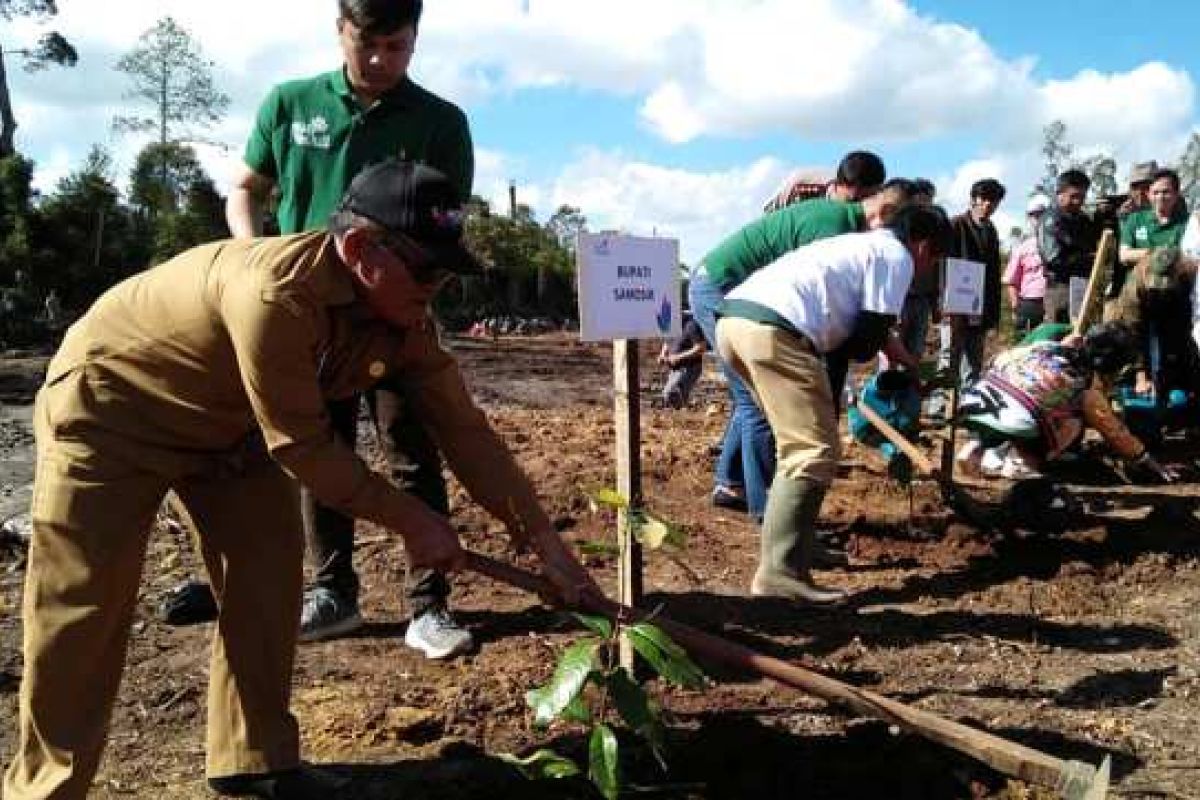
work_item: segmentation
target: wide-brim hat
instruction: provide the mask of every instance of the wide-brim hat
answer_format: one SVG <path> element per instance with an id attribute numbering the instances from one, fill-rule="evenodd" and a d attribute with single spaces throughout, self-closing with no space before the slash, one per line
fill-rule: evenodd
<path id="1" fill-rule="evenodd" d="M 1031 215 L 1045 212 L 1050 206 L 1050 200 L 1046 195 L 1038 193 L 1030 197 L 1026 207 L 1026 213 Z"/>
<path id="2" fill-rule="evenodd" d="M 1128 182 L 1131 185 L 1142 183 L 1150 183 L 1153 179 L 1154 174 L 1158 171 L 1159 167 L 1156 161 L 1153 160 L 1145 162 L 1137 163 L 1131 169 Z"/>

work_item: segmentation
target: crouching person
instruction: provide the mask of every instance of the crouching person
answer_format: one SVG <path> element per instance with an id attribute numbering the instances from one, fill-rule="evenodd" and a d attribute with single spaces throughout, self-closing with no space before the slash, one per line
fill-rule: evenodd
<path id="1" fill-rule="evenodd" d="M 944 217 L 925 207 L 909 206 L 901 209 L 885 227 L 866 233 L 854 233 L 823 240 L 792 251 L 755 273 L 728 295 L 719 310 L 717 337 L 720 356 L 746 381 L 774 432 L 778 466 L 769 491 L 762 531 L 760 561 L 751 586 L 754 596 L 776 596 L 817 604 L 837 603 L 845 598 L 844 592 L 819 587 L 810 576 L 816 553 L 815 526 L 823 499 L 836 473 L 839 445 L 835 400 L 823 359 L 836 352 L 861 360 L 869 358 L 886 345 L 915 271 L 925 275 L 942 253 L 950 231 Z"/>
<path id="2" fill-rule="evenodd" d="M 662 394 L 663 403 L 670 408 L 678 410 L 683 408 L 688 402 L 692 391 L 703 372 L 703 357 L 708 348 L 708 344 L 700 327 L 690 313 L 685 311 L 680 337 L 663 345 L 658 358 L 659 363 L 669 368 Z"/>
<path id="3" fill-rule="evenodd" d="M 876 447 L 886 464 L 888 475 L 905 486 L 911 482 L 913 468 L 909 457 L 878 430 L 875 426 L 860 410 L 860 406 L 867 406 L 902 435 L 910 439 L 918 436 L 920 425 L 921 399 L 914 372 L 904 370 L 888 369 L 872 374 L 863 384 L 857 395 L 857 401 L 847 409 L 848 430 L 854 440 L 870 447 Z"/>
<path id="4" fill-rule="evenodd" d="M 1070 336 L 1060 342 L 1042 341 L 998 354 L 981 379 L 965 389 L 959 405 L 960 424 L 973 435 L 955 457 L 965 470 L 1016 479 L 1038 477 L 1045 463 L 1056 459 L 1080 439 L 1087 426 L 1095 429 L 1118 456 L 1133 464 L 1136 469 L 1168 483 L 1177 476 L 1156 461 L 1141 440 L 1133 435 L 1113 410 L 1103 386 L 1138 358 L 1138 341 L 1131 328 L 1117 321 L 1091 327 L 1085 336 Z"/>
<path id="5" fill-rule="evenodd" d="M 461 566 L 464 552 L 447 520 L 372 471 L 334 433 L 325 410 L 327 400 L 351 395 L 391 373 L 406 381 L 450 466 L 475 500 L 506 523 L 515 541 L 535 548 L 548 575 L 568 603 L 596 587 L 550 525 L 529 482 L 470 398 L 453 358 L 440 347 L 426 307 L 449 276 L 478 268 L 462 245 L 455 191 L 440 172 L 394 160 L 369 168 L 353 180 L 327 232 L 219 242 L 194 249 L 108 290 L 70 330 L 49 368 L 34 411 L 38 458 L 23 612 L 25 669 L 20 692 L 17 751 L 4 779 L 2 795 L 9 800 L 84 799 L 98 766 L 125 656 L 149 531 L 162 498 L 173 488 L 195 520 L 219 612 L 211 653 L 206 773 L 218 794 L 297 799 L 327 797 L 327 778 L 300 766 L 297 722 L 289 710 L 290 681 L 300 613 L 303 533 L 296 480 L 329 504 L 399 532 L 412 564 L 451 571 Z"/>

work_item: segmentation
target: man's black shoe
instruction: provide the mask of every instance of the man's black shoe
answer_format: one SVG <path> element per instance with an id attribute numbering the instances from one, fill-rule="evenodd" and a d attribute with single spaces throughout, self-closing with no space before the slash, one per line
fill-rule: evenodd
<path id="1" fill-rule="evenodd" d="M 218 612 L 216 601 L 208 584 L 194 581 L 190 581 L 171 590 L 164 598 L 160 607 L 160 615 L 163 622 L 173 626 L 183 626 L 213 621 L 217 618 Z"/>
<path id="2" fill-rule="evenodd" d="M 711 501 L 713 506 L 726 509 L 744 512 L 748 510 L 746 499 L 742 496 L 724 486 L 718 486 L 712 491 Z"/>
<path id="3" fill-rule="evenodd" d="M 306 765 L 293 769 L 268 773 L 231 775 L 208 779 L 209 786 L 216 793 L 223 796 L 265 798 L 269 800 L 325 800 L 336 797 L 339 791 L 349 783 L 348 779 L 335 776 L 310 766 Z"/>

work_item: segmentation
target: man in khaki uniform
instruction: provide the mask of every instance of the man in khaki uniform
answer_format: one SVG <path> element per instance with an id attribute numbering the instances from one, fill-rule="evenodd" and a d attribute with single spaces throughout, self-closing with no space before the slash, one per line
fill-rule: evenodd
<path id="1" fill-rule="evenodd" d="M 450 571 L 461 565 L 462 550 L 447 520 L 370 470 L 331 429 L 325 405 L 394 373 L 404 380 L 452 469 L 475 500 L 505 523 L 515 543 L 532 545 L 566 601 L 574 602 L 580 591 L 599 591 L 553 529 L 528 481 L 468 394 L 453 358 L 440 347 L 428 316 L 428 303 L 450 273 L 478 268 L 463 246 L 454 189 L 440 172 L 393 160 L 366 170 L 351 184 L 327 231 L 276 238 L 219 242 L 197 248 L 112 288 L 70 330 L 50 366 L 34 412 L 38 459 L 24 609 L 25 669 L 20 695 L 19 745 L 2 787 L 6 800 L 84 798 L 97 768 L 122 669 L 149 529 L 164 494 L 173 488 L 194 518 L 220 612 L 212 650 L 208 707 L 207 776 L 218 793 L 281 798 L 326 797 L 321 777 L 299 766 L 297 723 L 287 707 L 301 593 L 303 540 L 296 479 L 329 505 L 399 531 L 413 564 Z"/>

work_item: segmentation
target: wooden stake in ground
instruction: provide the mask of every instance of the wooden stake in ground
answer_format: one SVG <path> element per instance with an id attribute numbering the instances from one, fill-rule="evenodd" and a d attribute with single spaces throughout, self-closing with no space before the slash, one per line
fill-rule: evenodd
<path id="1" fill-rule="evenodd" d="M 963 343 L 964 335 L 960 328 L 966 323 L 961 318 L 955 320 L 952 327 L 951 342 L 951 360 L 949 396 L 947 411 L 947 428 L 945 441 L 941 455 L 941 474 L 946 481 L 953 482 L 954 472 L 954 456 L 956 452 L 958 427 L 957 422 L 958 406 L 960 398 L 961 363 L 963 356 Z"/>
<path id="2" fill-rule="evenodd" d="M 635 607 L 642 599 L 642 554 L 633 530 L 641 515 L 640 433 L 638 357 L 638 339 L 678 335 L 680 331 L 680 299 L 678 241 L 632 236 L 622 234 L 581 232 L 576 243 L 580 331 L 582 341 L 613 341 L 614 401 L 616 436 L 617 491 L 627 499 L 626 507 L 620 510 L 618 522 L 619 572 L 618 595 L 622 602 Z M 632 666 L 633 650 L 623 643 L 621 664 Z"/>
<path id="3" fill-rule="evenodd" d="M 1074 323 L 1073 330 L 1075 334 L 1082 335 L 1099 315 L 1104 288 L 1111 276 L 1112 252 L 1115 245 L 1115 238 L 1112 230 L 1106 228 L 1103 232 L 1096 252 L 1092 269 L 1079 313 Z"/>
<path id="4" fill-rule="evenodd" d="M 615 432 L 616 442 L 617 491 L 628 499 L 628 507 L 618 510 L 618 603 L 634 608 L 640 605 L 643 593 L 643 552 L 630 523 L 630 514 L 640 508 L 642 501 L 640 456 L 640 401 L 638 339 L 617 339 L 613 347 Z M 628 669 L 633 669 L 634 653 L 627 640 L 622 639 L 620 662 Z"/>

